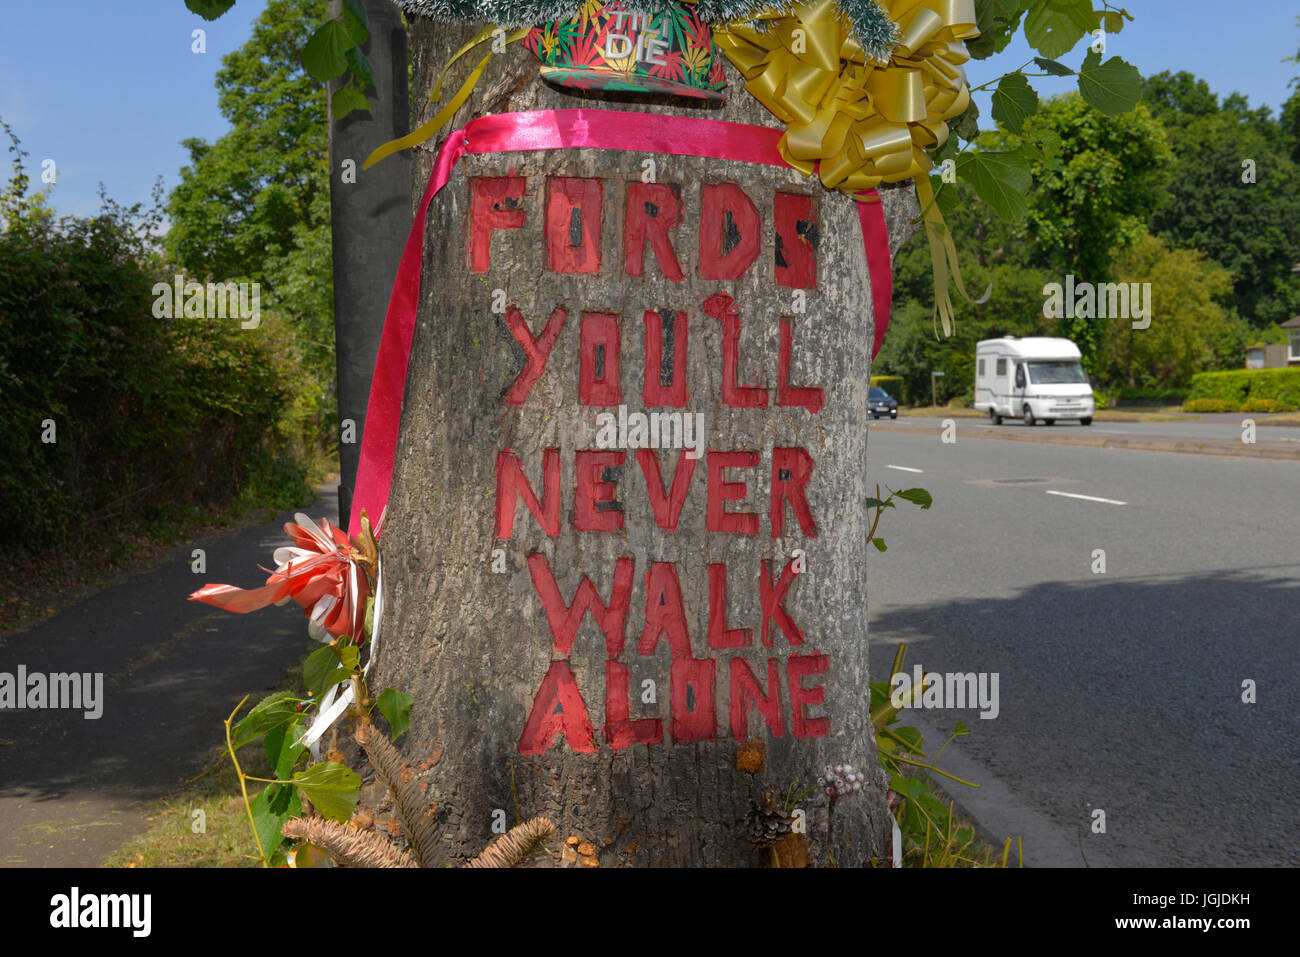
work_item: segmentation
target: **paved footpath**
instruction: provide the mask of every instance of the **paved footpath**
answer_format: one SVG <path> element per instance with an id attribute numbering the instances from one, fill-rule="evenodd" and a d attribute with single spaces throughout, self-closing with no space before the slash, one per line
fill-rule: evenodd
<path id="1" fill-rule="evenodd" d="M 275 548 L 288 542 L 281 526 L 293 516 L 285 511 L 272 522 L 204 536 L 170 550 L 146 570 L 66 608 L 42 623 L 0 639 L 0 673 L 16 674 L 20 664 L 30 673 L 103 672 L 103 716 L 89 721 L 81 711 L 0 710 L 0 866 L 98 866 L 105 855 L 147 827 L 148 804 L 174 792 L 181 782 L 202 770 L 203 759 L 222 738 L 222 722 L 242 696 L 272 687 L 312 649 L 302 611 L 295 603 L 240 616 L 186 599 L 188 594 L 207 581 L 250 587 L 263 584 Z M 306 512 L 313 517 L 337 517 L 337 491 L 330 486 Z M 206 550 L 207 574 L 193 574 L 190 565 L 193 548 Z"/>

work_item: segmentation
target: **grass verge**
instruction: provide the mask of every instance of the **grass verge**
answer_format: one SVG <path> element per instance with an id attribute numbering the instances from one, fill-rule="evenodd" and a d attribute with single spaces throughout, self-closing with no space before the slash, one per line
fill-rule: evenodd
<path id="1" fill-rule="evenodd" d="M 240 792 L 239 782 L 226 749 L 222 727 L 218 721 L 212 730 L 213 743 L 203 770 L 170 796 L 155 803 L 145 816 L 151 822 L 147 830 L 125 842 L 103 859 L 101 867 L 150 868 L 187 867 L 222 868 L 259 867 L 260 861 Z M 246 774 L 262 777 L 272 777 L 272 770 L 261 746 L 240 750 L 240 762 Z M 296 688 L 302 677 L 296 670 L 287 673 L 273 689 L 259 689 L 258 696 Z"/>

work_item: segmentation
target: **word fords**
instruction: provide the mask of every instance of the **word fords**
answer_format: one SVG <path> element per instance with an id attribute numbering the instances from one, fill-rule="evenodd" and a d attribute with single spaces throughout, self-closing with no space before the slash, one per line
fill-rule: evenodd
<path id="1" fill-rule="evenodd" d="M 102 716 L 103 704 L 103 673 L 56 673 L 47 675 L 39 672 L 28 672 L 26 666 L 19 665 L 16 673 L 0 672 L 0 710 L 84 709 L 84 719 L 95 720 Z"/>
<path id="2" fill-rule="evenodd" d="M 1000 673 L 924 673 L 920 665 L 915 665 L 911 677 L 905 672 L 896 673 L 891 680 L 891 705 L 900 708 L 938 709 L 981 708 L 980 719 L 992 719 L 998 716 L 1000 709 L 998 695 Z"/>
<path id="3" fill-rule="evenodd" d="M 51 899 L 50 925 L 54 928 L 66 929 L 85 928 L 131 928 L 135 938 L 148 937 L 151 932 L 151 894 L 82 894 L 75 885 L 68 894 L 56 894 Z"/>

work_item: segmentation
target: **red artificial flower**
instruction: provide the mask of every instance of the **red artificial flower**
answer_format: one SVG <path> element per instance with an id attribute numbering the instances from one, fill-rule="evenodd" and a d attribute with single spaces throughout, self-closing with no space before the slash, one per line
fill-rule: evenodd
<path id="1" fill-rule="evenodd" d="M 359 546 L 355 548 L 344 532 L 325 519 L 314 522 L 303 513 L 296 513 L 295 523 L 286 523 L 284 527 L 294 544 L 276 549 L 273 556 L 277 566 L 263 587 L 245 590 L 229 585 L 207 585 L 190 595 L 190 600 L 196 600 L 237 613 L 246 613 L 274 604 L 282 604 L 291 599 L 303 607 L 309 620 L 308 631 L 315 640 L 327 642 L 333 637 L 348 635 L 359 643 L 363 640 L 365 604 L 371 589 L 366 567 L 374 543 L 365 521 Z"/>

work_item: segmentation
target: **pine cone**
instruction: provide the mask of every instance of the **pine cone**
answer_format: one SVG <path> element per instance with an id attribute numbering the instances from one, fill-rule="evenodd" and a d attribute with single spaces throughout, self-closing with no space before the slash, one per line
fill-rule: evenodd
<path id="1" fill-rule="evenodd" d="M 792 824 L 789 813 L 770 805 L 763 807 L 751 801 L 751 809 L 746 818 L 746 822 L 751 843 L 760 848 L 770 847 L 790 833 Z"/>

